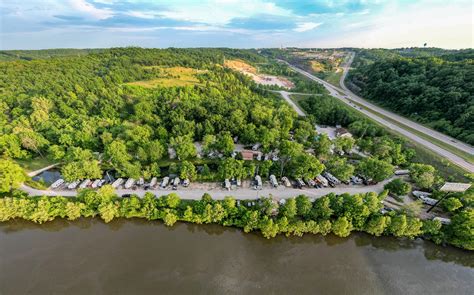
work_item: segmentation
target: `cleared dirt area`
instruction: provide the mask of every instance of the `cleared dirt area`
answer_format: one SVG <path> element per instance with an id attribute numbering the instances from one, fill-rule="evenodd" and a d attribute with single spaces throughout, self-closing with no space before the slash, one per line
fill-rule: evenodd
<path id="1" fill-rule="evenodd" d="M 258 73 L 256 68 L 240 60 L 225 60 L 224 66 L 240 72 L 251 77 L 257 84 L 266 85 L 275 85 L 289 89 L 294 87 L 293 83 L 287 79 L 283 77 L 261 74 Z"/>
<path id="2" fill-rule="evenodd" d="M 180 67 L 163 68 L 159 67 L 145 67 L 148 68 L 159 68 L 161 73 L 163 77 L 158 78 L 149 80 L 138 81 L 127 83 L 129 85 L 134 85 L 143 87 L 148 88 L 153 88 L 158 86 L 163 87 L 180 87 L 187 86 L 200 85 L 200 80 L 196 76 L 197 74 L 204 73 L 205 71 L 192 68 Z"/>

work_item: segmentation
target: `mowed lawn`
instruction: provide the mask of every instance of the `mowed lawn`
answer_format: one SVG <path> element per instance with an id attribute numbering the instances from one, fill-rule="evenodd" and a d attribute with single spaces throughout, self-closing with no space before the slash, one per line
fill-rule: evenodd
<path id="1" fill-rule="evenodd" d="M 132 82 L 127 83 L 127 85 L 132 85 L 139 86 L 147 88 L 164 87 L 180 87 L 185 86 L 202 85 L 196 75 L 206 71 L 191 68 L 181 67 L 172 67 L 170 68 L 160 68 L 163 72 L 163 77 L 158 78 L 149 80 L 138 81 Z"/>
<path id="2" fill-rule="evenodd" d="M 28 159 L 19 159 L 15 160 L 21 167 L 25 169 L 26 172 L 29 172 L 37 170 L 53 164 L 56 162 L 54 161 L 53 161 L 45 157 L 46 158 L 36 157 L 38 158 Z"/>

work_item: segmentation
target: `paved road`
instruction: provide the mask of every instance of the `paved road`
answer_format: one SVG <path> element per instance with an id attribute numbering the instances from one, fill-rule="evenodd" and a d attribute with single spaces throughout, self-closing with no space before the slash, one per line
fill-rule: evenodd
<path id="1" fill-rule="evenodd" d="M 290 97 L 291 94 L 295 94 L 296 93 L 292 93 L 285 91 L 274 91 L 280 93 L 285 100 L 292 106 L 299 116 L 306 116 L 305 112 L 297 106 L 294 102 Z M 306 93 L 305 95 L 307 95 Z"/>
<path id="2" fill-rule="evenodd" d="M 340 194 L 347 193 L 352 194 L 372 192 L 381 193 L 386 183 L 393 179 L 393 177 L 375 185 L 366 186 L 362 185 L 341 185 L 335 188 L 326 188 L 316 189 L 312 188 L 298 189 L 288 188 L 281 186 L 277 188 L 266 188 L 257 191 L 250 188 L 240 188 L 235 190 L 229 191 L 219 188 L 211 189 L 179 188 L 178 190 L 164 189 L 147 190 L 139 189 L 135 190 L 119 189 L 116 190 L 117 195 L 121 196 L 125 194 L 135 194 L 141 197 L 148 191 L 158 196 L 165 195 L 174 192 L 178 194 L 183 199 L 200 199 L 204 193 L 209 193 L 215 199 L 222 199 L 227 196 L 231 196 L 237 199 L 257 199 L 263 196 L 267 196 L 271 195 L 277 198 L 290 198 L 295 197 L 300 194 L 304 194 L 311 198 L 315 199 L 331 193 Z M 72 197 L 77 195 L 77 190 L 38 190 L 22 184 L 20 189 L 26 192 L 31 196 L 37 196 L 41 195 L 48 196 L 59 196 Z"/>
<path id="3" fill-rule="evenodd" d="M 351 52 L 347 61 L 343 66 L 343 73 L 340 80 L 340 86 L 351 99 L 373 110 L 401 123 L 424 133 L 430 136 L 446 143 L 458 149 L 468 153 L 474 155 L 474 147 L 468 144 L 462 142 L 449 136 L 424 126 L 399 115 L 395 114 L 368 102 L 355 94 L 348 89 L 344 83 L 346 77 L 348 73 L 353 60 L 355 55 L 353 52 Z"/>
<path id="4" fill-rule="evenodd" d="M 299 68 L 287 63 L 292 69 L 314 81 L 323 84 L 329 92 L 331 96 L 335 97 L 367 116 L 385 126 L 422 145 L 436 153 L 442 157 L 463 168 L 471 173 L 474 173 L 474 165 L 468 162 L 462 158 L 436 145 L 401 127 L 392 123 L 373 113 L 365 109 L 356 106 L 351 102 L 354 101 L 369 109 L 372 109 L 378 112 L 380 108 L 376 107 L 349 91 L 335 86 Z M 382 109 L 384 115 L 394 120 L 398 121 L 397 117 L 401 117 Z M 343 77 L 345 77 L 352 61 L 353 57 L 352 55 L 349 61 L 345 66 L 344 69 Z M 409 125 L 423 132 L 422 128 L 418 128 L 416 123 L 410 123 Z M 436 138 L 443 140 L 440 136 Z"/>

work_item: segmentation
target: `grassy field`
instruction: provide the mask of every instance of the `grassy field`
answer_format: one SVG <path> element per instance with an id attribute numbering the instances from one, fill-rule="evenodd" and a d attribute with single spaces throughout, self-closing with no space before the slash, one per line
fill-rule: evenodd
<path id="1" fill-rule="evenodd" d="M 344 72 L 340 69 L 339 71 L 333 71 L 329 74 L 328 74 L 324 80 L 337 87 L 341 87 L 339 85 L 340 79 L 343 73 Z"/>
<path id="2" fill-rule="evenodd" d="M 196 75 L 205 72 L 197 69 L 181 67 L 172 67 L 170 68 L 160 68 L 163 72 L 163 77 L 158 78 L 150 80 L 138 81 L 127 83 L 127 85 L 132 85 L 139 86 L 147 88 L 164 87 L 181 87 L 185 86 L 202 85 Z"/>
<path id="3" fill-rule="evenodd" d="M 27 173 L 33 171 L 43 168 L 50 165 L 54 164 L 55 162 L 50 160 L 46 158 L 42 158 L 38 157 L 39 158 L 36 158 L 24 160 L 17 159 L 16 161 Z"/>

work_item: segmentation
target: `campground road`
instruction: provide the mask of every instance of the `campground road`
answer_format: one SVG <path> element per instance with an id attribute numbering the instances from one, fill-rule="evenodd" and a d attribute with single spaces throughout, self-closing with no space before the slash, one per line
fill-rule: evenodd
<path id="1" fill-rule="evenodd" d="M 157 189 L 149 190 L 139 189 L 135 190 L 129 189 L 116 189 L 115 193 L 119 196 L 126 194 L 135 194 L 142 198 L 146 192 L 150 192 L 158 196 L 164 195 L 172 193 L 176 193 L 183 199 L 197 200 L 201 198 L 204 193 L 209 193 L 214 200 L 223 199 L 227 196 L 231 196 L 237 199 L 257 199 L 261 197 L 272 196 L 279 199 L 290 198 L 303 194 L 313 199 L 321 197 L 330 193 L 340 194 L 347 193 L 352 194 L 372 192 L 379 193 L 383 191 L 383 186 L 395 177 L 393 177 L 374 185 L 365 186 L 363 185 L 340 185 L 334 189 L 330 187 L 317 189 L 313 188 L 309 188 L 297 189 L 280 186 L 276 188 L 271 188 L 265 187 L 260 190 L 255 190 L 251 188 L 239 188 L 235 190 L 228 191 L 218 187 L 213 189 L 179 188 L 178 190 L 166 189 Z M 32 196 L 56 196 L 73 197 L 77 195 L 77 190 L 38 190 L 22 184 L 20 189 Z"/>
<path id="2" fill-rule="evenodd" d="M 306 116 L 305 112 L 299 108 L 296 104 L 290 97 L 291 94 L 296 94 L 294 93 L 290 93 L 286 91 L 275 91 L 279 93 L 280 93 L 283 98 L 292 106 L 299 116 Z"/>
<path id="3" fill-rule="evenodd" d="M 395 121 L 399 121 L 401 117 L 371 104 L 354 94 L 348 90 L 337 87 L 297 67 L 285 62 L 294 70 L 312 80 L 324 85 L 331 95 L 377 122 L 413 141 L 418 143 L 467 171 L 474 174 L 474 165 L 451 152 L 419 136 L 400 126 L 390 122 L 366 109 L 369 109 L 378 112 Z M 431 133 L 427 133 L 428 135 L 450 144 L 456 148 L 464 146 L 462 150 L 470 152 L 472 155 L 474 152 L 474 148 L 464 144 L 455 145 L 450 140 L 446 141 L 445 139 L 447 136 L 436 136 L 436 131 L 429 129 Z M 409 123 L 405 124 L 422 132 L 427 128 L 415 123 L 403 118 L 404 122 L 409 121 Z M 341 78 L 341 84 L 344 85 L 343 79 L 346 75 L 354 56 L 353 53 L 349 60 L 344 67 L 344 72 Z M 365 107 L 363 109 L 353 103 L 355 102 Z"/>

